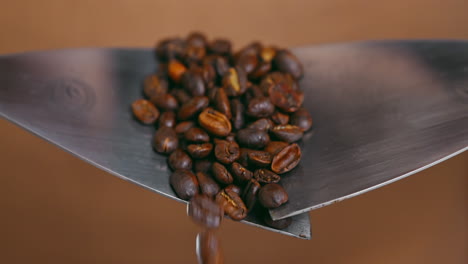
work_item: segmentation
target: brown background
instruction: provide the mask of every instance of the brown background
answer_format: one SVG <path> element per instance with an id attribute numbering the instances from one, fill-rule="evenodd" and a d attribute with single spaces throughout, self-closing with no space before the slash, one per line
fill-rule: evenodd
<path id="1" fill-rule="evenodd" d="M 0 11 L 0 53 L 85 46 L 149 46 L 162 37 L 200 29 L 212 36 L 224 36 L 232 38 L 237 46 L 254 39 L 289 46 L 353 40 L 390 38 L 468 38 L 468 2 L 464 0 L 404 0 L 382 1 L 363 0 L 267 1 L 145 1 L 118 0 L 94 1 L 52 0 L 32 1 L 2 1 Z M 197 229 L 185 216 L 184 206 L 109 175 L 0 119 L 0 263 L 195 263 L 194 240 Z M 226 220 L 221 232 L 227 263 L 468 263 L 468 153 L 465 153 L 409 178 L 344 202 L 312 212 L 313 240 L 307 241 L 291 238 Z"/>

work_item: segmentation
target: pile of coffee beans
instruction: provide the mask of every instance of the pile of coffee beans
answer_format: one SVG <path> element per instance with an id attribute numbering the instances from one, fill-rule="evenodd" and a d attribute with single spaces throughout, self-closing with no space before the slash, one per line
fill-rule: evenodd
<path id="1" fill-rule="evenodd" d="M 304 95 L 297 83 L 303 75 L 303 66 L 289 50 L 254 42 L 233 53 L 231 41 L 224 39 L 216 39 L 209 41 L 203 33 L 195 32 L 184 38 L 169 38 L 158 43 L 155 54 L 159 64 L 158 71 L 145 79 L 143 92 L 147 99 L 138 99 L 131 105 L 134 116 L 142 123 L 148 125 L 156 124 L 157 128 L 152 144 L 155 151 L 168 156 L 168 164 L 173 172 L 168 180 L 178 197 L 191 202 L 189 206 L 189 214 L 195 222 L 207 228 L 217 228 L 224 213 L 234 220 L 243 220 L 251 210 L 262 210 L 267 225 L 279 229 L 286 228 L 291 222 L 291 218 L 273 222 L 266 209 L 277 208 L 288 201 L 288 194 L 280 184 L 281 175 L 295 169 L 301 158 L 301 149 L 295 142 L 300 141 L 304 133 L 312 127 L 312 119 L 308 111 L 302 107 Z M 208 239 L 211 235 L 205 234 L 200 239 Z"/>

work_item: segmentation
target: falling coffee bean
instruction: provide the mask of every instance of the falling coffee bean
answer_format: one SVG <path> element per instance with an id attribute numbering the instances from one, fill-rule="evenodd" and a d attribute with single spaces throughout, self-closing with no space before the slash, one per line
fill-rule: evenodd
<path id="1" fill-rule="evenodd" d="M 199 264 L 224 264 L 222 249 L 220 241 L 216 235 L 213 230 L 208 229 L 201 232 L 197 235 L 196 242 L 197 247 L 196 248 L 197 259 Z"/>
<path id="2" fill-rule="evenodd" d="M 173 128 L 165 126 L 158 128 L 153 138 L 153 148 L 158 152 L 164 154 L 168 154 L 176 150 L 178 146 L 178 138 Z"/>
<path id="3" fill-rule="evenodd" d="M 267 184 L 261 188 L 258 194 L 258 199 L 260 203 L 260 204 L 266 208 L 276 208 L 285 203 L 288 201 L 288 195 L 287 193 L 281 185 L 274 183 L 269 183 L 271 184 Z"/>
<path id="4" fill-rule="evenodd" d="M 199 192 L 199 187 L 198 182 L 195 176 L 191 171 L 187 170 L 175 170 L 170 176 L 170 183 L 172 187 L 176 193 L 178 197 L 184 200 L 188 200 Z"/>
<path id="5" fill-rule="evenodd" d="M 136 119 L 137 119 L 142 123 L 147 125 L 152 124 L 158 119 L 160 114 L 159 111 L 150 101 L 142 99 L 140 99 L 133 102 L 131 107 L 134 115 Z"/>
<path id="6" fill-rule="evenodd" d="M 210 229 L 214 228 L 218 228 L 221 223 L 224 213 L 222 208 L 214 201 L 208 195 L 202 194 L 195 194 L 191 199 L 188 205 L 187 213 L 192 219 L 195 223 L 205 228 L 209 228 Z"/>

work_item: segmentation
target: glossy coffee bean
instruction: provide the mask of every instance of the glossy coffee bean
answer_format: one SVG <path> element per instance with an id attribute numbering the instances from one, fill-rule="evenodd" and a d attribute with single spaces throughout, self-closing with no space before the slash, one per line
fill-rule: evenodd
<path id="1" fill-rule="evenodd" d="M 260 183 L 267 183 L 265 184 L 272 183 L 276 183 L 280 181 L 280 176 L 271 171 L 267 169 L 261 168 L 263 169 L 259 169 L 254 172 L 254 179 L 258 181 Z"/>
<path id="2" fill-rule="evenodd" d="M 272 63 L 270 62 L 259 62 L 257 65 L 256 69 L 249 74 L 248 77 L 251 80 L 259 80 L 269 73 L 272 69 Z"/>
<path id="3" fill-rule="evenodd" d="M 232 117 L 231 110 L 230 102 L 224 88 L 218 88 L 220 89 L 216 89 L 216 93 L 215 95 L 214 102 L 216 110 L 217 110 L 222 113 L 229 119 Z"/>
<path id="4" fill-rule="evenodd" d="M 194 97 L 181 106 L 178 112 L 178 119 L 182 120 L 186 120 L 192 117 L 199 112 L 208 106 L 209 102 L 208 98 L 205 96 L 196 96 L 198 97 Z"/>
<path id="5" fill-rule="evenodd" d="M 262 48 L 262 44 L 258 42 L 253 42 L 251 43 L 250 43 L 237 52 L 235 56 L 237 60 L 238 59 L 242 56 L 247 55 L 252 55 L 259 56 L 260 53 Z"/>
<path id="6" fill-rule="evenodd" d="M 256 167 L 266 167 L 270 165 L 272 161 L 272 157 L 270 153 L 265 151 L 256 151 L 248 154 L 249 164 Z"/>
<path id="7" fill-rule="evenodd" d="M 215 179 L 219 182 L 226 185 L 234 183 L 233 182 L 233 178 L 232 176 L 226 168 L 225 166 L 220 163 L 216 162 L 213 162 L 212 167 L 212 173 Z"/>
<path id="8" fill-rule="evenodd" d="M 168 64 L 168 72 L 169 76 L 175 83 L 179 83 L 180 82 L 182 77 L 187 70 L 187 69 L 184 64 L 183 64 L 177 60 L 170 60 Z"/>
<path id="9" fill-rule="evenodd" d="M 238 130 L 242 128 L 243 128 L 245 122 L 244 113 L 244 106 L 239 99 L 232 99 L 231 102 L 232 120 L 232 124 L 235 129 Z"/>
<path id="10" fill-rule="evenodd" d="M 196 175 L 199 185 L 201 193 L 207 195 L 211 197 L 213 197 L 220 191 L 220 187 L 219 186 L 211 176 L 205 172 L 197 172 Z"/>
<path id="11" fill-rule="evenodd" d="M 271 47 L 263 47 L 260 52 L 260 56 L 263 62 L 272 62 L 272 61 L 275 57 L 277 52 L 276 48 L 269 46 Z"/>
<path id="12" fill-rule="evenodd" d="M 160 127 L 165 126 L 170 127 L 174 127 L 176 123 L 176 116 L 174 112 L 170 111 L 169 112 L 165 112 L 161 114 L 158 122 L 159 126 Z"/>
<path id="13" fill-rule="evenodd" d="M 196 46 L 192 45 L 186 45 L 183 55 L 183 59 L 187 64 L 196 63 L 197 63 L 203 59 L 204 56 L 205 58 L 206 53 L 206 49 L 203 47 Z"/>
<path id="14" fill-rule="evenodd" d="M 232 184 L 224 188 L 224 190 L 228 192 L 229 191 L 231 191 L 237 193 L 239 195 L 241 195 L 242 192 L 240 187 L 236 185 Z"/>
<path id="15" fill-rule="evenodd" d="M 194 167 L 194 171 L 197 172 L 211 173 L 211 169 L 213 161 L 209 158 L 207 159 L 201 159 L 195 160 Z"/>
<path id="16" fill-rule="evenodd" d="M 216 136 L 223 137 L 227 136 L 231 131 L 232 127 L 230 122 L 226 116 L 220 112 L 215 110 L 211 108 L 207 108 L 199 115 L 198 120 L 199 124 L 207 131 L 212 134 Z"/>
<path id="17" fill-rule="evenodd" d="M 133 113 L 135 118 L 142 123 L 148 125 L 155 123 L 157 119 L 158 119 L 160 114 L 158 109 L 149 101 L 144 99 L 140 99 L 135 101 L 134 101 L 131 106 L 132 110 Z"/>
<path id="18" fill-rule="evenodd" d="M 216 72 L 214 68 L 211 64 L 202 64 L 201 67 L 201 71 L 203 79 L 205 83 L 205 86 L 208 90 L 210 87 L 214 87 L 216 80 Z"/>
<path id="19" fill-rule="evenodd" d="M 256 69 L 259 62 L 256 54 L 243 54 L 245 55 L 241 55 L 236 61 L 236 65 L 243 69 L 246 74 L 250 74 L 251 73 Z"/>
<path id="20" fill-rule="evenodd" d="M 273 104 L 280 109 L 285 112 L 294 112 L 298 110 L 303 104 L 304 96 L 303 92 L 298 89 L 297 85 L 293 79 L 288 75 L 275 72 L 270 74 L 262 80 L 261 87 L 263 91 L 268 93 L 272 104 Z"/>
<path id="21" fill-rule="evenodd" d="M 171 153 L 177 149 L 178 145 L 179 144 L 177 135 L 174 130 L 173 128 L 164 126 L 159 128 L 158 129 L 155 134 L 153 138 L 153 149 L 158 152 L 163 154 L 167 154 Z"/>
<path id="22" fill-rule="evenodd" d="M 184 121 L 177 124 L 174 129 L 177 134 L 183 134 L 191 128 L 195 126 L 195 123 L 192 121 Z"/>
<path id="23" fill-rule="evenodd" d="M 259 130 L 266 131 L 270 130 L 274 125 L 272 121 L 269 119 L 265 118 L 261 118 L 252 123 L 247 126 L 248 129 L 255 129 Z"/>
<path id="24" fill-rule="evenodd" d="M 214 201 L 208 195 L 202 194 L 196 194 L 189 200 L 187 212 L 188 214 L 195 223 L 205 228 L 211 229 L 218 228 L 222 221 L 224 212 L 222 208 Z"/>
<path id="25" fill-rule="evenodd" d="M 220 162 L 224 164 L 230 164 L 236 160 L 239 157 L 240 153 L 240 149 L 238 144 L 234 141 L 229 141 L 225 140 L 215 139 L 215 148 L 214 152 L 216 159 Z"/>
<path id="26" fill-rule="evenodd" d="M 185 139 L 191 142 L 209 142 L 210 138 L 208 134 L 202 129 L 197 127 L 191 127 L 193 128 L 189 128 L 184 134 Z"/>
<path id="27" fill-rule="evenodd" d="M 159 109 L 167 111 L 172 111 L 178 108 L 178 102 L 176 98 L 172 95 L 168 93 L 167 94 L 163 94 L 158 96 L 153 97 L 151 100 L 151 102 L 155 104 Z"/>
<path id="28" fill-rule="evenodd" d="M 179 104 L 180 105 L 182 105 L 189 101 L 191 98 L 191 97 L 184 89 L 178 88 L 173 88 L 170 93 L 175 97 Z"/>
<path id="29" fill-rule="evenodd" d="M 261 130 L 253 129 L 245 128 L 247 129 L 242 129 L 238 131 L 237 135 L 237 139 L 240 145 L 249 148 L 253 148 L 258 149 L 262 148 L 266 146 L 270 140 L 270 138 L 267 132 Z"/>
<path id="30" fill-rule="evenodd" d="M 274 183 L 269 183 L 271 184 L 267 184 L 261 188 L 258 194 L 258 199 L 261 205 L 266 208 L 276 208 L 280 206 L 288 201 L 288 195 L 287 193 L 281 185 Z"/>
<path id="31" fill-rule="evenodd" d="M 218 79 L 222 79 L 222 77 L 228 73 L 230 67 L 228 62 L 226 58 L 222 56 L 214 55 L 209 55 L 211 56 L 206 56 L 203 61 L 203 64 L 208 64 L 212 66 L 216 74 L 217 78 Z"/>
<path id="32" fill-rule="evenodd" d="M 178 197 L 184 200 L 190 200 L 193 196 L 199 192 L 199 187 L 198 182 L 195 176 L 191 171 L 187 170 L 176 170 L 171 174 L 169 179 L 171 185 Z"/>
<path id="33" fill-rule="evenodd" d="M 298 165 L 301 158 L 301 151 L 300 147 L 296 144 L 294 143 L 284 148 L 279 152 L 275 155 L 272 161 L 271 166 L 272 171 L 278 174 L 282 174 L 290 171 Z"/>
<path id="34" fill-rule="evenodd" d="M 233 67 L 235 68 L 230 68 L 229 70 L 223 77 L 222 83 L 227 95 L 230 96 L 239 96 L 245 93 L 247 89 L 247 76 L 243 69 L 239 67 Z"/>
<path id="35" fill-rule="evenodd" d="M 199 264 L 224 264 L 224 258 L 220 241 L 216 235 L 213 230 L 208 229 L 201 232 L 197 235 L 196 242 L 197 247 L 196 248 L 197 259 Z"/>
<path id="36" fill-rule="evenodd" d="M 249 101 L 246 113 L 250 116 L 257 118 L 269 117 L 270 116 L 274 113 L 275 109 L 274 105 L 272 103 L 268 97 L 256 97 Z"/>
<path id="37" fill-rule="evenodd" d="M 270 141 L 267 145 L 264 150 L 268 152 L 273 156 L 274 156 L 284 148 L 288 146 L 289 145 L 287 142 L 281 141 Z"/>
<path id="38" fill-rule="evenodd" d="M 245 167 L 241 165 L 241 164 L 237 162 L 233 162 L 231 166 L 231 171 L 233 176 L 236 181 L 237 182 L 242 184 L 243 183 L 250 180 L 253 176 L 253 173 Z"/>
<path id="39" fill-rule="evenodd" d="M 292 221 L 292 217 L 288 217 L 283 219 L 277 220 L 273 220 L 267 210 L 264 214 L 264 215 L 263 219 L 266 225 L 273 228 L 281 230 L 286 228 L 291 225 Z"/>
<path id="40" fill-rule="evenodd" d="M 189 92 L 192 96 L 201 96 L 205 95 L 206 87 L 205 88 L 205 83 L 203 77 L 203 72 L 201 72 L 198 68 L 194 68 L 187 71 L 185 73 L 182 77 L 182 83 L 185 90 Z"/>
<path id="41" fill-rule="evenodd" d="M 171 169 L 175 171 L 175 170 L 179 170 L 183 169 L 184 170 L 191 170 L 192 168 L 192 160 L 188 154 L 184 151 L 179 148 L 170 154 L 170 155 L 168 159 L 168 163 Z"/>
<path id="42" fill-rule="evenodd" d="M 169 39 L 165 39 L 161 41 L 157 44 L 156 50 L 156 54 L 159 60 L 163 62 L 180 57 L 182 56 L 185 46 L 185 41 L 179 38 L 171 38 Z"/>
<path id="43" fill-rule="evenodd" d="M 209 43 L 208 48 L 211 53 L 219 55 L 223 55 L 225 56 L 230 55 L 231 51 L 232 45 L 230 41 L 226 39 L 216 39 Z"/>
<path id="44" fill-rule="evenodd" d="M 187 151 L 193 159 L 201 159 L 206 157 L 212 152 L 213 146 L 211 143 L 205 143 L 201 144 L 191 144 L 187 146 Z"/>
<path id="45" fill-rule="evenodd" d="M 274 111 L 276 112 L 271 116 L 271 120 L 275 123 L 279 125 L 284 125 L 288 124 L 290 119 L 289 115 L 282 113 L 278 111 Z"/>
<path id="46" fill-rule="evenodd" d="M 161 78 L 155 74 L 153 74 L 146 77 L 143 84 L 144 89 L 143 89 L 145 96 L 149 99 L 154 98 L 152 97 L 158 96 L 164 94 L 168 92 L 168 85 L 167 81 Z"/>
<path id="47" fill-rule="evenodd" d="M 218 204 L 224 209 L 225 214 L 227 214 L 231 219 L 239 221 L 243 219 L 247 216 L 247 209 L 244 203 L 238 194 L 232 190 L 228 190 L 224 189 L 217 194 L 215 199 Z"/>
<path id="48" fill-rule="evenodd" d="M 247 184 L 243 193 L 242 197 L 245 204 L 249 212 L 250 211 L 254 208 L 254 207 L 257 200 L 257 194 L 261 187 L 260 183 L 259 183 L 254 179 L 250 179 Z"/>
<path id="49" fill-rule="evenodd" d="M 294 125 L 301 128 L 304 132 L 305 131 L 309 130 L 312 126 L 313 123 L 312 118 L 309 112 L 304 108 L 299 108 L 291 117 L 291 125 Z"/>
<path id="50" fill-rule="evenodd" d="M 290 143 L 297 141 L 301 139 L 303 135 L 303 130 L 300 128 L 296 126 L 290 125 L 280 125 L 273 127 L 272 131 L 271 132 L 277 139 Z"/>
<path id="51" fill-rule="evenodd" d="M 280 50 L 276 52 L 276 55 L 274 59 L 274 64 L 277 69 L 282 72 L 291 74 L 295 79 L 300 79 L 303 75 L 303 69 L 302 65 L 296 56 L 291 53 L 290 51 L 286 50 Z"/>
<path id="52" fill-rule="evenodd" d="M 186 41 L 187 45 L 195 46 L 197 47 L 201 47 L 205 48 L 206 47 L 208 42 L 207 39 L 207 38 L 203 33 L 199 32 L 192 32 L 187 36 Z"/>

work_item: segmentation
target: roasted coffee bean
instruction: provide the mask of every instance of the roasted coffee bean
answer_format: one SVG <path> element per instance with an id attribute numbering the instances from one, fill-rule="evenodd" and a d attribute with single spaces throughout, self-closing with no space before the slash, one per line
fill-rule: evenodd
<path id="1" fill-rule="evenodd" d="M 167 126 L 168 127 L 174 127 L 176 123 L 176 116 L 174 112 L 170 111 L 169 112 L 165 112 L 160 115 L 159 122 L 159 127 Z"/>
<path id="2" fill-rule="evenodd" d="M 187 45 L 185 48 L 183 56 L 185 62 L 189 64 L 192 63 L 197 63 L 203 59 L 204 56 L 205 58 L 206 52 L 206 51 L 204 47 L 202 47 L 191 45 Z"/>
<path id="3" fill-rule="evenodd" d="M 219 227 L 223 218 L 224 213 L 222 208 L 214 201 L 208 195 L 202 194 L 196 194 L 189 200 L 187 212 L 188 214 L 195 223 L 205 228 L 211 229 Z"/>
<path id="4" fill-rule="evenodd" d="M 183 134 L 191 128 L 195 126 L 195 123 L 192 121 L 184 121 L 176 125 L 174 129 L 177 134 Z"/>
<path id="5" fill-rule="evenodd" d="M 270 140 L 270 138 L 267 132 L 265 131 L 254 129 L 245 128 L 238 131 L 237 135 L 237 139 L 240 145 L 249 148 L 253 148 L 258 149 L 262 148 L 266 146 Z"/>
<path id="6" fill-rule="evenodd" d="M 278 111 L 274 111 L 276 112 L 271 116 L 271 120 L 275 123 L 279 125 L 284 125 L 288 124 L 290 118 L 289 115 L 282 113 Z"/>
<path id="7" fill-rule="evenodd" d="M 203 77 L 203 73 L 201 69 L 197 68 L 193 68 L 185 72 L 185 74 L 181 77 L 182 79 L 182 83 L 185 89 L 193 96 L 201 96 L 205 95 L 206 88 L 205 87 L 205 83 Z"/>
<path id="8" fill-rule="evenodd" d="M 151 98 L 151 102 L 155 104 L 158 108 L 167 111 L 172 111 L 178 108 L 178 102 L 176 98 L 172 95 L 167 93 L 168 94 L 164 94 L 157 96 Z"/>
<path id="9" fill-rule="evenodd" d="M 196 248 L 197 259 L 199 264 L 224 264 L 224 258 L 220 241 L 216 235 L 212 230 L 208 229 L 201 232 L 197 235 L 196 242 L 197 247 Z"/>
<path id="10" fill-rule="evenodd" d="M 189 94 L 184 90 L 183 89 L 179 89 L 175 88 L 176 89 L 172 89 L 170 93 L 176 98 L 180 106 L 181 105 L 182 105 L 189 101 L 191 98 Z"/>
<path id="11" fill-rule="evenodd" d="M 269 183 L 271 184 L 267 184 L 261 188 L 258 194 L 258 198 L 261 205 L 266 208 L 276 208 L 280 206 L 288 201 L 288 195 L 287 193 L 281 185 L 274 183 Z"/>
<path id="12" fill-rule="evenodd" d="M 272 63 L 270 62 L 262 62 L 257 64 L 257 68 L 248 75 L 249 79 L 254 80 L 258 80 L 260 79 L 270 72 L 272 68 Z"/>
<path id="13" fill-rule="evenodd" d="M 304 131 L 305 131 L 309 130 L 312 126 L 313 123 L 312 118 L 309 112 L 304 108 L 299 108 L 291 117 L 291 125 L 294 125 L 299 127 Z"/>
<path id="14" fill-rule="evenodd" d="M 211 108 L 207 108 L 199 115 L 198 120 L 199 124 L 207 131 L 212 134 L 216 136 L 223 137 L 227 136 L 231 131 L 232 127 L 230 122 L 227 117 L 223 114 Z"/>
<path id="15" fill-rule="evenodd" d="M 232 119 L 232 123 L 235 129 L 237 130 L 241 129 L 244 125 L 245 121 L 244 116 L 244 107 L 240 100 L 238 99 L 232 99 L 231 102 Z"/>
<path id="16" fill-rule="evenodd" d="M 184 151 L 179 148 L 170 154 L 170 155 L 168 159 L 168 163 L 171 169 L 174 170 L 180 170 L 182 169 L 187 170 L 191 170 L 192 168 L 192 161 L 188 154 Z"/>
<path id="17" fill-rule="evenodd" d="M 278 139 L 290 143 L 297 141 L 301 139 L 303 135 L 303 130 L 299 127 L 291 125 L 279 125 L 274 127 L 271 131 L 274 136 Z"/>
<path id="18" fill-rule="evenodd" d="M 303 92 L 299 90 L 297 84 L 293 78 L 289 74 L 285 74 L 278 72 L 274 72 L 267 75 L 262 81 L 260 87 L 262 91 L 266 94 L 268 94 L 270 99 L 273 104 L 285 112 L 294 112 L 298 110 L 301 106 L 303 102 L 304 98 Z"/>
<path id="19" fill-rule="evenodd" d="M 294 143 L 284 148 L 279 152 L 275 155 L 272 161 L 271 166 L 272 171 L 278 174 L 282 174 L 288 172 L 297 166 L 301 158 L 301 151 L 300 147 L 296 144 Z"/>
<path id="20" fill-rule="evenodd" d="M 239 195 L 241 195 L 241 188 L 239 186 L 232 184 L 224 188 L 225 191 L 231 191 L 237 193 Z"/>
<path id="21" fill-rule="evenodd" d="M 248 167 L 249 165 L 249 154 L 253 152 L 263 152 L 262 150 L 258 150 L 246 148 L 241 148 L 240 150 L 240 154 L 238 159 L 237 160 L 238 163 L 245 167 Z"/>
<path id="22" fill-rule="evenodd" d="M 196 175 L 200 188 L 201 193 L 205 194 L 211 197 L 214 197 L 220 190 L 220 186 L 216 183 L 214 179 L 205 172 L 197 172 Z"/>
<path id="23" fill-rule="evenodd" d="M 143 86 L 144 86 L 144 93 L 147 98 L 150 99 L 157 96 L 164 94 L 168 92 L 168 85 L 167 81 L 161 78 L 155 74 L 151 74 L 153 75 L 150 75 L 145 78 Z"/>
<path id="24" fill-rule="evenodd" d="M 269 131 L 274 126 L 273 122 L 269 119 L 265 118 L 262 118 L 252 123 L 247 126 L 248 129 L 255 129 L 265 131 Z"/>
<path id="25" fill-rule="evenodd" d="M 273 156 L 274 156 L 281 151 L 281 150 L 289 145 L 287 142 L 279 141 L 270 141 L 267 145 L 264 150 L 268 152 Z"/>
<path id="26" fill-rule="evenodd" d="M 216 201 L 224 210 L 225 214 L 227 214 L 231 219 L 239 221 L 243 219 L 247 216 L 247 209 L 244 203 L 238 194 L 231 190 L 227 190 L 225 189 L 221 191 L 216 195 Z"/>
<path id="27" fill-rule="evenodd" d="M 201 66 L 202 76 L 205 83 L 206 88 L 208 89 L 212 87 L 214 87 L 216 80 L 216 73 L 214 67 L 210 64 L 204 64 Z"/>
<path id="28" fill-rule="evenodd" d="M 232 117 L 231 110 L 230 102 L 224 88 L 220 88 L 216 90 L 215 99 L 214 101 L 215 107 L 218 111 L 222 113 L 229 119 Z"/>
<path id="29" fill-rule="evenodd" d="M 230 141 L 230 142 L 235 141 L 235 134 L 231 132 L 225 139 L 225 140 Z"/>
<path id="30" fill-rule="evenodd" d="M 192 142 L 209 142 L 210 139 L 208 134 L 202 129 L 197 127 L 192 127 L 187 130 L 184 135 L 185 139 Z"/>
<path id="31" fill-rule="evenodd" d="M 195 176 L 191 171 L 187 170 L 176 170 L 171 174 L 169 179 L 171 185 L 178 197 L 184 200 L 188 200 L 192 197 L 199 192 L 199 187 L 198 182 Z"/>
<path id="32" fill-rule="evenodd" d="M 280 176 L 271 171 L 267 169 L 261 168 L 263 169 L 259 169 L 254 172 L 254 179 L 261 183 L 276 183 L 280 181 Z"/>
<path id="33" fill-rule="evenodd" d="M 219 55 L 228 56 L 230 55 L 231 51 L 231 46 L 232 46 L 230 41 L 226 39 L 216 39 L 209 43 L 208 48 L 211 53 Z"/>
<path id="34" fill-rule="evenodd" d="M 225 166 L 220 163 L 216 162 L 213 162 L 212 167 L 212 172 L 215 179 L 219 182 L 223 184 L 229 184 L 233 183 L 233 178 L 232 176 L 226 168 Z"/>
<path id="35" fill-rule="evenodd" d="M 251 152 L 248 154 L 249 164 L 250 164 L 257 167 L 265 167 L 269 166 L 272 162 L 272 157 L 270 153 L 265 151 L 254 151 L 256 152 Z"/>
<path id="36" fill-rule="evenodd" d="M 203 159 L 195 160 L 194 169 L 195 172 L 198 172 L 211 173 L 213 160 L 212 162 L 212 160 L 208 158 L 209 159 Z"/>
<path id="37" fill-rule="evenodd" d="M 179 83 L 180 82 L 182 77 L 187 70 L 187 69 L 184 64 L 176 60 L 170 60 L 168 64 L 168 72 L 169 76 L 175 83 Z"/>
<path id="38" fill-rule="evenodd" d="M 216 139 L 214 140 L 215 144 L 215 148 L 214 153 L 217 160 L 224 164 L 230 164 L 236 160 L 239 157 L 240 153 L 240 149 L 238 144 L 234 141 L 231 141 Z"/>
<path id="39" fill-rule="evenodd" d="M 190 155 L 193 158 L 197 159 L 201 159 L 207 157 L 211 152 L 213 148 L 213 145 L 210 143 L 204 143 L 202 144 L 191 144 L 187 146 L 187 151 Z"/>
<path id="40" fill-rule="evenodd" d="M 217 78 L 220 79 L 225 75 L 228 73 L 230 67 L 228 62 L 227 59 L 221 56 L 213 55 L 211 55 L 204 58 L 203 63 L 211 65 L 215 71 Z"/>
<path id="41" fill-rule="evenodd" d="M 290 51 L 286 50 L 280 50 L 276 52 L 276 56 L 274 58 L 274 64 L 277 69 L 282 72 L 291 74 L 295 79 L 300 79 L 303 75 L 303 69 L 302 65 L 296 56 L 291 53 Z"/>
<path id="42" fill-rule="evenodd" d="M 196 96 L 198 97 L 194 97 L 187 102 L 181 106 L 178 112 L 178 119 L 182 120 L 186 120 L 192 117 L 199 112 L 208 106 L 209 102 L 208 98 L 205 96 Z"/>
<path id="43" fill-rule="evenodd" d="M 207 97 L 208 97 L 210 102 L 212 105 L 216 105 L 216 100 L 217 92 L 219 89 L 220 88 L 215 86 L 213 87 L 208 89 L 207 93 Z"/>
<path id="44" fill-rule="evenodd" d="M 246 74 L 249 74 L 253 72 L 257 67 L 258 63 L 258 59 L 256 54 L 243 54 L 245 55 L 241 55 L 236 61 L 236 65 L 243 69 Z"/>
<path id="45" fill-rule="evenodd" d="M 263 62 L 273 62 L 271 61 L 275 58 L 276 52 L 276 48 L 272 47 L 263 47 L 260 52 L 260 56 Z"/>
<path id="46" fill-rule="evenodd" d="M 178 38 L 173 38 L 169 39 L 166 39 L 159 42 L 156 48 L 156 54 L 159 60 L 163 61 L 163 62 L 183 56 L 182 55 L 185 47 L 185 43 L 182 39 Z"/>
<path id="47" fill-rule="evenodd" d="M 270 227 L 281 230 L 286 228 L 291 225 L 292 221 L 292 217 L 289 217 L 278 220 L 273 220 L 267 210 L 264 214 L 263 221 L 264 219 L 265 224 L 269 226 Z"/>
<path id="48" fill-rule="evenodd" d="M 265 97 L 265 94 L 263 94 L 263 92 L 258 85 L 250 85 L 245 95 L 245 100 L 247 103 L 251 100 L 255 98 Z M 267 94 L 266 94 L 267 97 L 269 95 Z"/>
<path id="49" fill-rule="evenodd" d="M 231 166 L 231 171 L 234 178 L 238 183 L 243 183 L 249 180 L 253 177 L 253 173 L 237 162 L 233 162 Z"/>
<path id="50" fill-rule="evenodd" d="M 272 115 L 274 113 L 275 109 L 274 105 L 272 103 L 268 97 L 257 97 L 252 99 L 251 99 L 247 107 L 247 114 L 253 117 L 257 118 L 268 117 Z"/>
<path id="51" fill-rule="evenodd" d="M 243 94 L 244 94 L 247 89 L 247 77 L 245 72 L 242 68 L 238 67 L 234 67 L 236 68 L 230 68 L 228 72 L 223 76 L 223 81 L 222 79 L 224 89 L 226 89 L 226 94 L 229 96 L 239 96 Z"/>
<path id="52" fill-rule="evenodd" d="M 160 153 L 167 154 L 171 153 L 177 149 L 178 145 L 178 138 L 173 128 L 165 126 L 158 128 L 153 138 L 153 149 Z"/>
<path id="53" fill-rule="evenodd" d="M 244 47 L 236 53 L 235 57 L 238 59 L 239 58 L 242 56 L 247 55 L 254 55 L 258 56 L 260 53 L 262 48 L 262 44 L 258 42 L 253 42 Z"/>
<path id="54" fill-rule="evenodd" d="M 246 186 L 242 196 L 244 202 L 248 210 L 249 211 L 250 211 L 254 208 L 257 198 L 257 194 L 261 187 L 261 185 L 254 179 L 250 179 L 247 185 Z"/>
<path id="55" fill-rule="evenodd" d="M 207 43 L 208 43 L 207 40 L 206 36 L 202 33 L 200 32 L 192 32 L 187 36 L 186 41 L 187 45 L 189 45 L 199 47 L 206 47 Z"/>
<path id="56" fill-rule="evenodd" d="M 135 101 L 134 101 L 131 106 L 134 115 L 136 119 L 140 121 L 142 123 L 147 125 L 155 123 L 157 119 L 158 119 L 160 114 L 158 109 L 149 101 L 144 99 L 140 99 Z"/>

